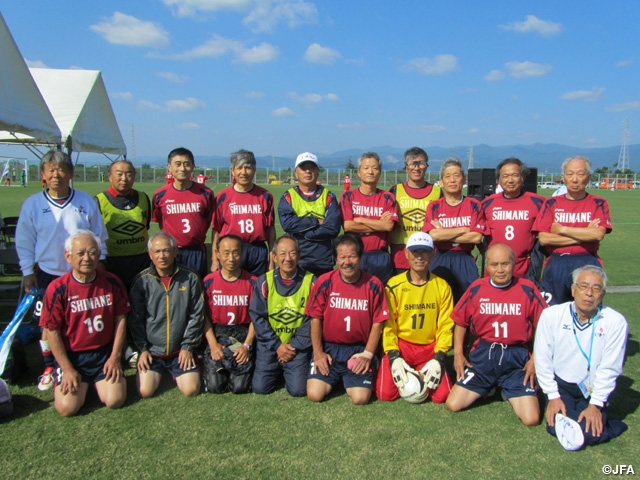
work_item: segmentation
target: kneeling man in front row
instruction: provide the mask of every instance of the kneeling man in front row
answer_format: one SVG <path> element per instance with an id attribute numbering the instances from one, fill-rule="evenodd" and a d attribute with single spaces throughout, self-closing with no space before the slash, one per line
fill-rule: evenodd
<path id="1" fill-rule="evenodd" d="M 121 365 L 121 356 L 126 336 L 126 315 L 130 310 L 126 291 L 120 280 L 113 274 L 97 269 L 100 256 L 100 239 L 88 230 L 80 230 L 65 241 L 65 257 L 73 269 L 52 282 L 46 290 L 40 324 L 45 329 L 56 364 L 55 376 L 54 403 L 56 410 L 63 416 L 74 416 L 84 404 L 90 382 L 94 384 L 101 402 L 110 408 L 120 408 L 126 400 L 126 384 Z"/>
<path id="2" fill-rule="evenodd" d="M 547 305 L 536 286 L 529 280 L 513 276 L 515 257 L 513 250 L 504 244 L 496 244 L 488 249 L 486 255 L 486 265 L 489 275 L 472 283 L 453 310 L 452 317 L 456 324 L 454 334 L 454 365 L 458 379 L 445 404 L 448 409 L 455 412 L 468 407 L 495 387 L 499 387 L 521 421 L 528 426 L 537 425 L 541 416 L 535 386 L 535 374 L 534 361 L 530 354 L 533 331 L 543 310 Z M 465 335 L 469 327 L 477 338 L 467 360 L 463 351 Z"/>
<path id="3" fill-rule="evenodd" d="M 200 389 L 200 378 L 193 353 L 201 338 L 204 319 L 204 301 L 202 283 L 197 273 L 177 263 L 176 259 L 178 251 L 176 240 L 168 233 L 160 231 L 149 238 L 148 247 L 152 265 L 138 274 L 132 284 L 130 326 L 133 339 L 141 353 L 138 360 L 138 386 L 140 395 L 145 398 L 153 396 L 160 383 L 162 371 L 167 371 L 172 374 L 180 391 L 187 396 L 196 396 Z"/>
<path id="4" fill-rule="evenodd" d="M 534 347 L 535 365 L 539 383 L 548 400 L 546 412 L 547 430 L 558 439 L 566 450 L 576 450 L 585 445 L 593 445 L 605 442 L 618 436 L 627 429 L 627 425 L 619 420 L 608 418 L 606 410 L 607 400 L 615 388 L 618 376 L 622 374 L 628 330 L 627 320 L 621 314 L 601 303 L 606 291 L 607 277 L 603 269 L 597 266 L 587 265 L 575 270 L 572 275 L 573 283 L 570 289 L 575 301 L 549 307 L 541 315 Z"/>

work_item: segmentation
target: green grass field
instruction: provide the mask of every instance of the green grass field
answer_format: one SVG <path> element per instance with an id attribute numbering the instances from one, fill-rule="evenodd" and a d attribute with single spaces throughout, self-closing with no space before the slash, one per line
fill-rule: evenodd
<path id="1" fill-rule="evenodd" d="M 607 444 L 573 453 L 565 452 L 541 425 L 527 429 L 519 422 L 508 403 L 492 398 L 456 415 L 435 404 L 412 405 L 402 401 L 390 403 L 375 401 L 365 407 L 354 407 L 342 392 L 319 404 L 289 397 L 283 388 L 270 396 L 202 394 L 194 398 L 183 398 L 167 379 L 155 397 L 142 401 L 135 393 L 135 371 L 127 369 L 129 396 L 124 409 L 112 411 L 102 408 L 94 394 L 77 417 L 61 418 L 52 407 L 53 392 L 39 392 L 33 384 L 42 367 L 35 345 L 29 345 L 30 374 L 11 389 L 14 395 L 14 415 L 0 423 L 0 468 L 6 478 L 216 478 L 272 478 L 276 479 L 335 478 L 602 478 L 603 465 L 631 464 L 639 471 L 640 420 L 639 416 L 640 392 L 639 294 L 607 294 L 604 302 L 626 315 L 630 325 L 625 371 L 611 400 L 610 414 L 627 422 L 630 430 Z M 637 269 L 640 243 L 640 224 L 636 209 L 640 202 L 639 191 L 593 191 L 609 199 L 615 231 L 602 242 L 601 254 L 613 285 L 640 285 Z M 0 212 L 3 216 L 16 215 L 24 198 L 38 189 L 0 188 Z M 105 188 L 105 184 L 76 183 L 76 187 L 93 194 Z M 275 186 L 271 189 L 277 199 L 287 187 Z M 158 185 L 142 184 L 142 189 L 151 194 Z"/>

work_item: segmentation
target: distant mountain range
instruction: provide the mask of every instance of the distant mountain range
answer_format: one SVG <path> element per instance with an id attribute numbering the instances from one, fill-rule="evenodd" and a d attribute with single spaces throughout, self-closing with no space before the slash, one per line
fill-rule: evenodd
<path id="1" fill-rule="evenodd" d="M 594 168 L 607 167 L 613 168 L 618 161 L 620 153 L 620 146 L 600 148 L 581 148 L 558 144 L 546 144 L 536 143 L 531 145 L 491 146 L 483 144 L 473 146 L 474 168 L 493 168 L 502 160 L 508 157 L 517 157 L 531 167 L 537 167 L 540 174 L 559 172 L 562 162 L 567 158 L 574 155 L 582 155 L 590 159 Z M 402 169 L 404 148 L 388 146 L 378 146 L 365 149 L 352 149 L 329 153 L 311 152 L 316 154 L 322 167 L 333 170 L 344 169 L 349 159 L 355 164 L 360 154 L 366 151 L 376 152 L 381 158 L 384 170 Z M 441 162 L 450 156 L 458 157 L 467 168 L 468 165 L 470 146 L 459 146 L 450 148 L 436 147 L 424 147 L 429 156 L 430 170 L 438 170 Z M 257 158 L 258 168 L 288 168 L 294 166 L 295 156 L 262 156 Z M 229 167 L 229 156 L 201 156 L 196 154 L 197 167 Z M 630 166 L 631 170 L 640 170 L 640 144 L 628 145 Z M 135 159 L 136 164 L 164 165 L 167 160 L 163 157 L 140 156 Z"/>

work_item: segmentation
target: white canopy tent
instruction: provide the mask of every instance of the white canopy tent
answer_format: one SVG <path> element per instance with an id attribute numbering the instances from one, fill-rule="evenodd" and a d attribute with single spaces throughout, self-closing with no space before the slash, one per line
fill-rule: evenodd
<path id="1" fill-rule="evenodd" d="M 68 70 L 37 68 L 31 68 L 30 71 L 61 132 L 65 147 L 70 151 L 81 152 L 106 153 L 126 156 L 126 147 L 120 131 L 100 72 L 91 70 Z"/>
<path id="2" fill-rule="evenodd" d="M 61 144 L 61 132 L 34 81 L 1 13 L 0 14 L 0 61 L 2 65 L 0 69 L 0 141 L 7 143 L 28 143 L 54 145 Z"/>

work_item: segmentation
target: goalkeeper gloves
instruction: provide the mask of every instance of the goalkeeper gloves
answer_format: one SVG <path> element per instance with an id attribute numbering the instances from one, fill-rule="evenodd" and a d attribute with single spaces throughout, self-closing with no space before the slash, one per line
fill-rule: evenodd
<path id="1" fill-rule="evenodd" d="M 402 358 L 398 350 L 393 350 L 388 352 L 388 355 L 390 363 L 393 381 L 397 388 L 401 388 L 408 382 L 407 369 L 411 369 Z"/>
<path id="2" fill-rule="evenodd" d="M 423 379 L 428 389 L 435 390 L 439 385 L 442 377 L 442 373 L 444 370 L 444 362 L 445 356 L 443 352 L 437 352 L 434 356 L 434 358 L 428 362 L 426 364 L 420 371 L 423 375 Z"/>

